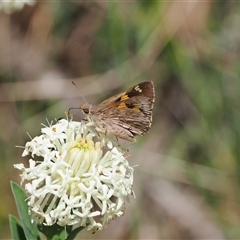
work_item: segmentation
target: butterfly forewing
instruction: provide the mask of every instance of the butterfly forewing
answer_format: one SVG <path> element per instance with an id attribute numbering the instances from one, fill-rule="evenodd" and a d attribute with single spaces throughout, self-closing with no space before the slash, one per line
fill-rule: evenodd
<path id="1" fill-rule="evenodd" d="M 130 88 L 124 92 L 107 99 L 98 105 L 97 106 L 93 106 L 89 109 L 84 108 L 83 112 L 88 113 L 90 121 L 92 121 L 96 128 L 104 133 L 109 134 L 113 134 L 117 139 L 119 138 L 124 139 L 130 141 L 135 141 L 134 136 L 139 135 L 144 135 L 148 131 L 151 126 L 152 120 L 152 114 L 153 106 L 155 98 L 154 85 L 152 81 L 148 81 L 146 82 L 142 82 Z"/>

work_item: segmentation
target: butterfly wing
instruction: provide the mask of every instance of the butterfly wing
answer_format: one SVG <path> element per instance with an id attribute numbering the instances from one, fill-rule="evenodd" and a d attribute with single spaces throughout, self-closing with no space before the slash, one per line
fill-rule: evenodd
<path id="1" fill-rule="evenodd" d="M 108 133 L 112 133 L 116 138 L 120 138 L 125 139 L 129 141 L 135 141 L 134 136 L 139 135 L 144 135 L 148 131 L 151 126 L 152 120 L 152 113 L 155 96 L 153 81 L 147 81 L 134 86 L 123 93 L 118 94 L 106 100 L 97 106 L 92 110 L 92 118 L 95 123 L 102 131 L 106 131 Z"/>

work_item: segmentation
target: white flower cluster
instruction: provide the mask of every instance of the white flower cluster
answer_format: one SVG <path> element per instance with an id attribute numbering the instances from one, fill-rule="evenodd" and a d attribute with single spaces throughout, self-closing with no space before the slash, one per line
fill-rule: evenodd
<path id="1" fill-rule="evenodd" d="M 29 209 L 33 219 L 39 222 L 50 226 L 56 223 L 61 226 L 74 225 L 81 226 L 93 231 L 100 230 L 107 226 L 110 220 L 111 220 L 124 214 L 124 203 L 133 193 L 132 189 L 133 181 L 133 170 L 124 156 L 123 151 L 118 147 L 110 147 L 103 144 L 101 140 L 95 141 L 99 137 L 91 132 L 85 124 L 79 122 L 69 121 L 62 119 L 55 124 L 48 127 L 42 128 L 42 134 L 34 138 L 26 144 L 23 156 L 31 155 L 32 159 L 29 160 L 29 167 L 25 167 L 22 163 L 13 166 L 23 172 L 21 174 L 22 184 L 25 183 L 25 188 L 29 196 L 28 201 Z"/>
<path id="2" fill-rule="evenodd" d="M 8 14 L 10 14 L 16 11 L 21 10 L 24 6 L 26 4 L 30 5 L 34 5 L 36 1 L 37 0 L 0 0 L 0 10 L 2 10 Z"/>

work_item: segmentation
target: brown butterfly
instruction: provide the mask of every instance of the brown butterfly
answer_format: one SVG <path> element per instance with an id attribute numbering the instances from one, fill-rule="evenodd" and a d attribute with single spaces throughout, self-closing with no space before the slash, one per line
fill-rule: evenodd
<path id="1" fill-rule="evenodd" d="M 94 105 L 87 103 L 81 104 L 80 109 L 87 115 L 86 120 L 94 126 L 95 126 L 97 132 L 101 132 L 105 134 L 110 134 L 114 135 L 118 139 L 122 139 L 134 142 L 136 135 L 143 135 L 150 129 L 152 121 L 152 114 L 155 97 L 154 85 L 152 81 L 145 81 L 147 82 L 142 82 L 130 88 L 126 91 L 122 93 L 113 96 L 107 99 L 98 105 Z"/>

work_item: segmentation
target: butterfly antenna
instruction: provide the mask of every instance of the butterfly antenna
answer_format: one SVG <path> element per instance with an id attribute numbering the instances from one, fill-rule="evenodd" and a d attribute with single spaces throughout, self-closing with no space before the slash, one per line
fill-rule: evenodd
<path id="1" fill-rule="evenodd" d="M 81 92 L 81 91 L 77 85 L 73 80 L 72 83 L 78 90 L 79 90 L 80 94 L 86 104 L 86 100 L 84 96 Z M 76 109 L 74 110 L 78 109 L 79 111 L 79 107 L 72 107 L 68 109 L 67 116 L 70 117 L 71 117 L 70 111 Z"/>
<path id="2" fill-rule="evenodd" d="M 82 95 L 81 91 L 74 81 L 72 81 L 72 84 L 79 90 L 80 94 L 83 99 L 85 103 L 87 103 L 85 98 L 83 94 Z"/>

